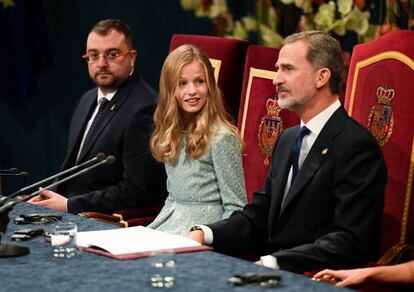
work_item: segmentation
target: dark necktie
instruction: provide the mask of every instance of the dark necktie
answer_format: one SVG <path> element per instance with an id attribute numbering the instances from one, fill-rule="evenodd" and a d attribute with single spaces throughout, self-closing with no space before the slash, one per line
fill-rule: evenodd
<path id="1" fill-rule="evenodd" d="M 86 148 L 85 147 L 89 141 L 88 141 L 91 137 L 94 131 L 94 130 L 98 124 L 103 112 L 106 105 L 109 101 L 109 100 L 104 97 L 100 100 L 98 111 L 90 126 L 86 136 L 85 137 L 84 142 L 82 148 Z"/>
<path id="2" fill-rule="evenodd" d="M 292 183 L 299 169 L 298 160 L 299 162 L 299 156 L 302 144 L 303 138 L 310 133 L 310 131 L 306 126 L 302 126 L 299 130 L 297 134 L 295 142 L 293 146 L 292 153 Z"/>

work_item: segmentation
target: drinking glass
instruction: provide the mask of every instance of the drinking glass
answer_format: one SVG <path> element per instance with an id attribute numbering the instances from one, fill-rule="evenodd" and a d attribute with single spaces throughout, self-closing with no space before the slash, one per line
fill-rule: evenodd
<path id="1" fill-rule="evenodd" d="M 176 261 L 175 252 L 172 250 L 165 250 L 161 251 L 155 251 L 150 253 L 150 262 L 151 268 L 150 285 L 155 288 L 170 288 L 174 286 L 175 281 L 176 265 Z"/>
<path id="2" fill-rule="evenodd" d="M 73 258 L 76 254 L 76 245 L 77 225 L 72 222 L 60 222 L 53 225 L 50 231 L 51 237 L 51 243 L 53 251 L 53 256 L 57 258 Z"/>

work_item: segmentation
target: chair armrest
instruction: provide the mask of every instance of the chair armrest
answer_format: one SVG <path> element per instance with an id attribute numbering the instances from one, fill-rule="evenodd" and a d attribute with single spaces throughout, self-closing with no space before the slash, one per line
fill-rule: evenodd
<path id="1" fill-rule="evenodd" d="M 122 215 L 117 214 L 109 215 L 97 212 L 94 212 L 87 211 L 80 213 L 77 215 L 87 218 L 92 219 L 103 222 L 115 225 L 122 227 L 128 227 L 128 223 L 123 219 Z"/>
<path id="2" fill-rule="evenodd" d="M 401 263 L 414 259 L 414 246 L 408 244 L 404 244 L 398 243 L 394 245 L 384 253 L 378 261 L 377 264 L 381 266 L 388 265 L 398 264 Z"/>

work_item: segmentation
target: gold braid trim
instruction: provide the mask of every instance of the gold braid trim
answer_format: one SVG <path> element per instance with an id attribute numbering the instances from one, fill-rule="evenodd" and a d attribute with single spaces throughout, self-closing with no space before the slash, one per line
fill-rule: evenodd
<path id="1" fill-rule="evenodd" d="M 248 83 L 247 87 L 246 94 L 243 111 L 241 130 L 240 132 L 242 140 L 243 140 L 246 123 L 248 108 L 249 108 L 249 104 L 251 89 L 253 78 L 256 77 L 268 79 L 273 80 L 276 75 L 276 72 L 272 71 L 259 69 L 251 67 L 250 69 Z"/>
<path id="2" fill-rule="evenodd" d="M 395 51 L 388 51 L 373 56 L 367 59 L 357 62 L 355 68 L 352 84 L 350 102 L 348 112 L 349 116 L 352 116 L 356 88 L 359 72 L 359 70 L 365 67 L 380 61 L 387 59 L 395 59 L 400 61 L 405 64 L 413 70 L 414 70 L 414 61 L 409 57 L 399 52 Z"/>
<path id="3" fill-rule="evenodd" d="M 405 243 L 406 239 L 406 234 L 408 218 L 409 213 L 410 209 L 410 203 L 411 199 L 412 187 L 414 171 L 414 137 L 413 139 L 410 163 L 408 177 L 404 206 L 403 213 L 401 230 L 400 239 L 400 243 Z"/>

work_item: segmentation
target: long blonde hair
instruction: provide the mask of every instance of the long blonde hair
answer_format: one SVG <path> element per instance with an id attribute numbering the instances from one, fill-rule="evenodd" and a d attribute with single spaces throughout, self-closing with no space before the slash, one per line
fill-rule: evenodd
<path id="1" fill-rule="evenodd" d="M 187 132 L 186 151 L 191 159 L 197 159 L 206 153 L 211 137 L 216 134 L 216 130 L 221 126 L 225 126 L 239 138 L 237 128 L 231 123 L 223 102 L 221 92 L 214 78 L 214 70 L 208 58 L 202 50 L 195 46 L 186 44 L 178 47 L 167 56 L 162 68 L 159 85 L 160 89 L 158 105 L 154 114 L 155 128 L 150 141 L 151 152 L 156 160 L 166 163 L 171 163 L 176 161 L 182 137 L 183 131 Z M 178 103 L 175 96 L 175 92 L 179 82 L 179 78 L 181 70 L 184 66 L 193 62 L 194 60 L 198 61 L 203 67 L 206 78 L 206 82 L 208 90 L 208 95 L 206 103 L 202 109 L 197 113 L 188 126 L 184 129 L 183 121 Z"/>

